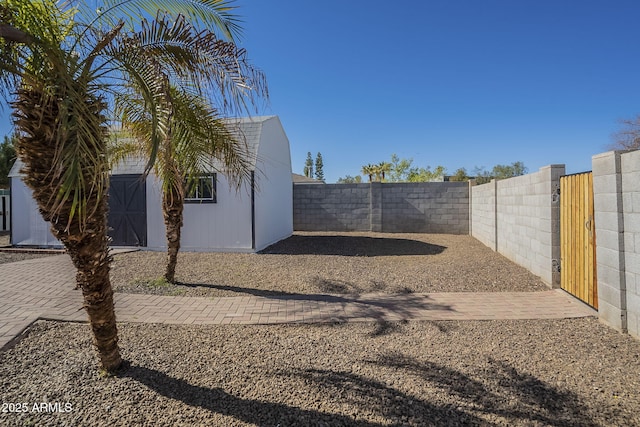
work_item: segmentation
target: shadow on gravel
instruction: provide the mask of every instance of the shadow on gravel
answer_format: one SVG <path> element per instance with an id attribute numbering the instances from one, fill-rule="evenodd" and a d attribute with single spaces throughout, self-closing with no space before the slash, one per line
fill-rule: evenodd
<path id="1" fill-rule="evenodd" d="M 259 252 L 261 254 L 296 255 L 325 255 L 358 256 L 366 257 L 387 256 L 435 255 L 442 253 L 446 247 L 415 240 L 392 238 L 378 238 L 362 236 L 308 236 L 294 235 Z"/>
<path id="2" fill-rule="evenodd" d="M 235 418 L 244 422 L 262 426 L 329 425 L 372 427 L 386 425 L 422 425 L 426 422 L 430 425 L 483 425 L 483 420 L 458 408 L 447 405 L 436 405 L 400 391 L 373 379 L 347 372 L 337 372 L 329 370 L 312 370 L 284 372 L 283 375 L 296 376 L 319 386 L 318 396 L 331 396 L 334 400 L 337 396 L 342 403 L 350 403 L 353 413 L 378 413 L 386 419 L 384 424 L 362 420 L 343 414 L 336 414 L 301 408 L 284 403 L 247 399 L 235 396 L 219 388 L 209 388 L 193 385 L 183 380 L 171 377 L 162 372 L 138 366 L 128 366 L 119 376 L 134 380 L 163 396 L 180 401 L 192 407 L 199 407 L 212 412 Z"/>
<path id="3" fill-rule="evenodd" d="M 192 407 L 199 407 L 212 412 L 232 417 L 247 423 L 264 426 L 325 425 L 336 425 L 369 427 L 382 426 L 382 424 L 356 420 L 351 417 L 340 414 L 331 414 L 314 410 L 300 408 L 282 403 L 270 402 L 242 398 L 234 396 L 219 388 L 209 388 L 193 385 L 183 380 L 170 377 L 162 372 L 139 366 L 132 365 L 124 369 L 118 376 L 131 378 L 163 396 L 180 401 Z"/>
<path id="4" fill-rule="evenodd" d="M 291 376 L 303 379 L 306 384 L 314 384 L 318 389 L 316 394 L 330 396 L 353 408 L 354 412 L 374 413 L 384 417 L 386 422 L 393 423 L 390 425 L 422 425 L 445 426 L 474 425 L 486 425 L 487 423 L 476 415 L 465 411 L 459 406 L 436 404 L 399 390 L 374 379 L 350 372 L 314 369 L 292 370 L 280 372 L 284 376 Z"/>
<path id="5" fill-rule="evenodd" d="M 503 362 L 489 359 L 491 369 L 478 372 L 482 379 L 475 379 L 467 374 L 448 367 L 434 363 L 419 361 L 398 353 L 390 353 L 375 360 L 364 361 L 385 368 L 393 368 L 405 371 L 404 375 L 417 375 L 446 394 L 454 397 L 458 405 L 470 407 L 482 413 L 502 417 L 511 423 L 519 425 L 532 423 L 560 427 L 594 427 L 598 425 L 592 421 L 586 406 L 582 404 L 578 395 L 572 392 L 556 388 L 527 373 L 523 373 Z"/>

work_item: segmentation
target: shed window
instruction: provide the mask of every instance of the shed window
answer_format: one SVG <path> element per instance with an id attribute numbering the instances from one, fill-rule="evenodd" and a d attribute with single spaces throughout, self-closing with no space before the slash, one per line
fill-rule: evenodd
<path id="1" fill-rule="evenodd" d="M 216 174 L 210 174 L 201 176 L 193 181 L 192 185 L 187 190 L 187 195 L 185 199 L 185 203 L 216 203 Z"/>

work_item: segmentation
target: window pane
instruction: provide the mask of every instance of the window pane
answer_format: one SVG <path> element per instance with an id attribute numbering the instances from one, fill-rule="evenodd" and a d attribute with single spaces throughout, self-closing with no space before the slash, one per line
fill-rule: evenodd
<path id="1" fill-rule="evenodd" d="M 213 176 L 205 177 L 200 178 L 199 193 L 199 198 L 203 199 L 212 200 L 213 198 Z"/>
<path id="2" fill-rule="evenodd" d="M 185 200 L 191 202 L 206 201 L 216 203 L 216 174 L 199 177 L 193 181 L 192 185 L 186 188 L 186 195 Z"/>

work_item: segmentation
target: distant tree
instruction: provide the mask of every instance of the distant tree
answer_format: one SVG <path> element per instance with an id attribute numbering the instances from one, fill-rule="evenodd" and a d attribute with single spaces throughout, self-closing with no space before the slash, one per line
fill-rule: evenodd
<path id="1" fill-rule="evenodd" d="M 453 176 L 450 177 L 450 181 L 458 182 L 462 182 L 467 181 L 470 179 L 465 168 L 461 168 L 457 169 Z"/>
<path id="2" fill-rule="evenodd" d="M 375 166 L 371 164 L 363 165 L 361 170 L 364 175 L 368 176 L 369 180 L 369 182 L 373 182 L 373 178 L 376 173 L 376 166 Z"/>
<path id="3" fill-rule="evenodd" d="M 608 147 L 613 150 L 636 150 L 640 149 L 640 114 L 633 119 L 620 121 L 621 125 L 621 129 L 613 135 L 613 143 Z"/>
<path id="4" fill-rule="evenodd" d="M 446 170 L 443 166 L 439 165 L 432 171 L 428 165 L 426 168 L 421 168 L 415 167 L 410 169 L 408 174 L 407 181 L 410 182 L 426 182 L 443 181 Z"/>
<path id="5" fill-rule="evenodd" d="M 322 156 L 320 152 L 318 152 L 315 161 L 315 178 L 320 181 L 324 182 L 323 163 L 323 161 Z"/>
<path id="6" fill-rule="evenodd" d="M 527 171 L 527 169 L 523 163 L 518 161 L 513 163 L 510 165 L 502 165 L 498 164 L 493 167 L 491 174 L 495 179 L 504 179 L 524 175 Z"/>
<path id="7" fill-rule="evenodd" d="M 396 154 L 392 154 L 390 163 L 391 167 L 387 180 L 391 182 L 402 182 L 407 181 L 408 177 L 409 170 L 411 169 L 412 159 L 403 159 L 399 158 Z"/>
<path id="8" fill-rule="evenodd" d="M 386 174 L 388 174 L 391 170 L 392 164 L 388 162 L 382 162 L 377 165 L 376 164 L 377 171 L 379 175 L 380 181 L 385 181 Z"/>
<path id="9" fill-rule="evenodd" d="M 369 176 L 369 182 L 383 182 L 386 172 L 390 171 L 391 165 L 386 162 L 382 162 L 376 165 L 368 164 L 362 167 L 362 173 Z"/>
<path id="10" fill-rule="evenodd" d="M 312 157 L 311 152 L 308 152 L 307 155 L 304 168 L 304 175 L 309 178 L 313 178 L 313 161 Z"/>
<path id="11" fill-rule="evenodd" d="M 495 165 L 490 172 L 487 171 L 483 168 L 475 167 L 476 182 L 479 184 L 483 184 L 489 182 L 493 179 L 505 179 L 526 174 L 528 169 L 523 162 L 518 161 L 508 165 Z"/>
<path id="12" fill-rule="evenodd" d="M 15 135 L 10 137 L 5 136 L 3 141 L 0 145 L 0 188 L 9 188 L 9 179 L 8 175 L 10 170 L 14 163 L 16 158 L 16 152 L 14 146 Z"/>
<path id="13" fill-rule="evenodd" d="M 337 183 L 342 184 L 346 184 L 361 183 L 363 178 L 359 175 L 358 175 L 354 177 L 349 175 L 344 176 L 346 177 L 342 177 L 337 180 Z"/>
<path id="14" fill-rule="evenodd" d="M 428 165 L 426 168 L 412 166 L 414 160 L 401 158 L 397 154 L 392 154 L 390 162 L 382 162 L 376 165 L 372 166 L 372 176 L 378 181 L 384 180 L 390 182 L 417 182 L 442 181 L 444 176 L 445 170 L 444 166 L 438 166 L 433 172 Z"/>
<path id="15" fill-rule="evenodd" d="M 483 167 L 477 167 L 477 165 L 474 169 L 474 174 L 476 183 L 479 184 L 484 184 L 489 182 L 494 178 L 490 175 L 492 174 Z"/>

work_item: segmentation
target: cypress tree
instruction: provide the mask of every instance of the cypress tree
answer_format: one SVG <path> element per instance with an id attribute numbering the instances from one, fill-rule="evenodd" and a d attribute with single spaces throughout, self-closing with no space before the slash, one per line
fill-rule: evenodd
<path id="1" fill-rule="evenodd" d="M 320 181 L 324 182 L 323 163 L 322 156 L 320 152 L 318 152 L 316 157 L 315 164 L 315 178 Z"/>
<path id="2" fill-rule="evenodd" d="M 304 168 L 304 175 L 309 178 L 313 178 L 313 163 L 312 156 L 310 152 L 308 152 L 307 155 Z"/>

